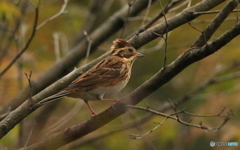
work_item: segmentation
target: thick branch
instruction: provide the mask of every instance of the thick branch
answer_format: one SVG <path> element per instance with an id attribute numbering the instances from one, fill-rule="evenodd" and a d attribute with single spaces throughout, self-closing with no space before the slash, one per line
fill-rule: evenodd
<path id="1" fill-rule="evenodd" d="M 85 38 L 85 40 L 79 41 L 79 44 L 69 51 L 68 55 L 60 61 L 52 66 L 48 71 L 37 79 L 32 81 L 33 87 L 32 91 L 34 95 L 42 90 L 51 84 L 71 71 L 81 59 L 85 58 L 86 54 L 86 50 L 88 46 L 88 42 Z M 148 3 L 148 0 L 137 0 L 131 7 L 131 9 L 128 14 L 128 5 L 127 5 L 117 12 L 111 16 L 98 28 L 89 35 L 92 41 L 91 48 L 91 52 L 95 51 L 97 46 L 99 45 L 116 32 L 123 27 L 124 22 L 126 17 L 130 17 L 136 15 L 146 7 Z M 12 111 L 13 110 L 23 103 L 27 99 L 28 99 L 30 95 L 30 91 L 29 87 L 25 87 L 23 90 L 18 93 L 15 97 L 8 101 L 8 103 L 0 110 L 0 114 L 2 114 L 8 110 L 9 107 Z M 101 59 L 97 59 L 98 61 L 94 61 L 90 64 L 83 67 L 80 70 L 84 72 L 90 68 L 99 61 L 108 55 L 106 54 L 101 57 Z M 59 87 L 55 90 L 51 90 L 50 95 L 59 91 Z M 62 84 L 62 87 L 66 86 L 70 82 Z"/>
<path id="2" fill-rule="evenodd" d="M 31 109 L 33 104 L 30 102 L 37 102 L 50 95 L 57 92 L 68 84 L 78 76 L 78 73 L 82 71 L 82 69 L 87 69 L 97 62 L 108 54 L 105 54 L 96 60 L 92 63 L 76 70 L 58 82 L 37 95 L 33 97 L 32 101 L 26 101 L 19 107 L 8 115 L 0 124 L 0 137 L 2 137 L 6 134 L 18 123 L 24 118 L 37 108 Z M 193 57 L 189 57 L 191 51 L 188 51 L 188 53 L 185 53 L 181 56 L 174 62 L 168 68 L 160 70 L 152 79 L 145 83 L 150 85 L 150 87 L 146 86 L 146 90 L 143 86 L 142 92 L 138 93 L 139 88 L 134 91 L 130 96 L 124 98 L 126 101 L 131 100 L 133 105 L 139 102 L 139 96 L 141 97 L 140 100 L 144 99 L 146 97 L 158 88 L 167 82 L 185 68 L 192 63 L 206 57 L 204 56 L 198 59 L 198 56 Z M 198 11 L 204 11 L 208 10 L 217 5 L 221 3 L 221 0 L 217 1 L 208 1 L 206 0 L 190 8 L 185 10 L 182 13 L 168 20 L 168 28 L 172 30 L 173 29 L 193 19 L 198 16 L 193 15 L 193 12 Z M 139 35 L 137 39 L 135 38 L 131 41 L 133 45 L 137 48 L 150 41 L 158 37 L 154 32 L 162 33 L 166 32 L 166 24 L 162 23 L 146 31 Z M 99 32 L 109 31 L 108 28 L 110 26 L 104 27 L 99 27 L 103 30 L 97 30 L 92 34 L 91 38 L 96 40 L 92 44 L 93 47 L 102 42 L 103 39 L 99 39 Z M 57 73 L 61 72 L 64 67 L 60 62 L 50 71 L 46 75 L 51 77 Z M 68 60 L 73 57 L 71 55 L 79 55 L 80 52 L 76 49 L 71 52 L 62 62 L 68 61 L 65 63 L 73 62 Z M 113 24 L 118 23 L 115 17 L 113 20 L 108 20 Z M 119 14 L 123 14 L 126 15 L 126 7 L 122 13 L 114 14 L 119 17 Z M 106 120 L 115 118 L 122 113 L 117 115 L 113 113 L 114 118 L 113 116 Z M 158 84 L 156 85 L 149 84 L 151 80 Z M 84 41 L 82 46 L 86 48 L 88 46 Z M 167 78 L 159 76 L 162 75 L 168 74 Z M 131 10 L 137 9 L 133 5 Z M 178 63 L 178 61 L 182 61 L 186 63 Z M 104 37 L 109 35 L 107 34 L 105 33 Z M 170 69 L 175 67 L 175 70 Z M 135 6 L 136 4 L 141 5 L 134 2 Z M 160 81 L 155 81 L 157 79 L 161 81 L 158 83 Z M 52 71 L 57 71 L 53 73 Z M 48 74 L 50 72 L 53 74 Z M 34 87 L 34 82 L 32 82 Z M 76 57 L 72 58 L 76 59 Z M 125 111 L 121 112 L 124 113 Z"/>
<path id="3" fill-rule="evenodd" d="M 147 23 L 148 24 L 142 26 L 136 31 L 129 36 L 130 37 L 126 39 L 128 39 L 135 35 L 137 35 L 142 32 L 146 30 L 155 23 L 162 17 L 174 6 L 182 0 L 170 0 L 167 5 L 166 5 L 162 11 L 160 11 L 160 13 Z"/>
<path id="4" fill-rule="evenodd" d="M 193 63 L 202 59 L 210 55 L 218 50 L 238 35 L 240 34 L 240 23 L 236 24 L 236 25 L 214 41 L 209 43 L 205 46 L 199 49 L 194 49 L 188 50 L 180 56 L 173 62 L 167 66 L 163 69 L 162 69 L 150 79 L 136 89 L 130 94 L 124 97 L 118 102 L 114 105 L 103 112 L 86 121 L 82 123 L 68 128 L 62 132 L 45 139 L 38 143 L 28 147 L 24 149 L 26 150 L 55 149 L 68 143 L 93 131 L 101 127 L 114 119 L 124 113 L 130 109 L 126 106 L 129 104 L 134 105 L 141 101 L 160 87 L 170 80 L 184 69 Z"/>
<path id="5" fill-rule="evenodd" d="M 201 36 L 199 36 L 199 37 L 192 46 L 200 47 L 206 44 L 206 42 L 210 39 L 213 34 L 218 28 L 222 23 L 229 15 L 238 4 L 239 3 L 235 0 L 232 0 L 228 2 L 218 14 L 211 22 L 208 26 L 203 32 Z"/>
<path id="6" fill-rule="evenodd" d="M 159 35 L 163 35 L 167 32 L 165 31 L 170 31 L 184 24 L 189 22 L 194 19 L 198 17 L 200 15 L 195 15 L 195 12 L 201 12 L 204 10 L 209 10 L 225 1 L 226 0 L 211 1 L 213 0 L 204 0 L 197 4 L 184 10 L 180 13 L 167 20 L 167 26 L 165 22 L 163 22 L 149 29 L 130 39 L 129 42 L 136 48 L 138 48 L 151 41 L 159 37 Z"/>

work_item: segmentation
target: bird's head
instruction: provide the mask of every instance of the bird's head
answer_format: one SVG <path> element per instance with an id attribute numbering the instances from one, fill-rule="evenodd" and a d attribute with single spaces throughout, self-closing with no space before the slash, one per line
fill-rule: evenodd
<path id="1" fill-rule="evenodd" d="M 122 58 L 127 61 L 129 62 L 133 62 L 136 58 L 143 57 L 144 55 L 136 51 L 136 49 L 130 44 L 124 40 L 122 39 L 115 39 L 117 40 L 113 41 L 113 45 L 111 47 L 111 51 L 110 55 L 112 56 L 116 56 Z"/>

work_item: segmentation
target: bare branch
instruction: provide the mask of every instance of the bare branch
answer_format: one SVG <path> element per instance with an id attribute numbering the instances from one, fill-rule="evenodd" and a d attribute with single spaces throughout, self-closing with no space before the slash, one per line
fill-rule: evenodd
<path id="1" fill-rule="evenodd" d="M 141 125 L 146 122 L 150 120 L 153 115 L 153 114 L 148 113 L 150 114 L 148 114 L 140 119 L 140 120 L 132 122 L 118 128 L 119 127 L 117 127 L 111 131 L 110 131 L 106 133 L 96 135 L 93 137 L 85 139 L 79 139 L 79 141 L 74 142 L 70 147 L 69 149 L 74 149 L 78 148 L 87 144 L 89 144 L 96 141 L 97 140 L 101 139 L 102 141 L 102 139 L 111 135 L 125 130 L 131 128 Z"/>
<path id="2" fill-rule="evenodd" d="M 216 16 L 212 21 L 202 33 L 199 37 L 194 43 L 192 46 L 193 47 L 200 47 L 204 45 L 209 40 L 213 34 L 218 28 L 222 23 L 225 20 L 235 7 L 237 7 L 238 4 L 236 0 L 230 0 L 222 9 Z"/>
<path id="3" fill-rule="evenodd" d="M 189 3 L 189 1 L 192 1 L 190 0 L 186 0 L 180 4 L 179 5 L 174 7 L 169 10 L 169 12 L 175 11 L 179 9 L 185 5 Z"/>
<path id="4" fill-rule="evenodd" d="M 88 44 L 86 39 L 82 39 L 73 49 L 69 50 L 68 54 L 57 63 L 48 69 L 44 74 L 40 76 L 35 80 L 31 81 L 36 85 L 34 88 L 33 95 L 41 91 L 51 84 L 63 77 L 73 69 L 81 59 L 84 59 L 86 55 L 86 51 Z M 110 36 L 117 32 L 118 30 L 122 28 L 125 20 L 124 19 L 127 14 L 128 10 L 128 6 L 125 6 L 111 16 L 102 24 L 95 30 L 91 34 L 90 36 L 93 41 L 91 47 L 91 53 L 95 51 L 97 46 L 99 46 L 103 42 Z M 54 90 L 49 91 L 50 93 L 45 97 L 41 97 L 42 99 L 53 94 L 57 92 L 63 88 L 72 81 L 80 74 L 86 71 L 94 65 L 104 58 L 110 54 L 107 52 L 101 56 L 90 63 L 79 68 L 78 71 L 76 70 L 70 75 L 73 75 L 69 81 L 61 80 L 62 83 L 57 86 L 58 88 L 55 87 Z M 7 101 L 9 102 L 2 107 L 5 109 L 0 110 L 0 113 L 5 113 L 6 109 L 4 108 L 9 108 L 14 109 L 23 103 L 30 95 L 29 91 L 29 87 L 25 87 L 14 97 L 10 100 Z M 136 0 L 130 12 L 129 17 L 135 16 L 146 7 L 148 0 Z"/>
<path id="5" fill-rule="evenodd" d="M 169 99 L 167 99 L 169 103 L 173 108 L 176 112 L 177 108 L 175 105 L 176 104 L 172 104 L 174 103 Z"/>
<path id="6" fill-rule="evenodd" d="M 190 22 L 192 23 L 196 23 L 200 24 L 200 23 L 204 24 L 202 23 L 208 23 L 212 22 L 212 19 L 206 19 L 202 20 L 194 20 Z M 238 21 L 238 18 L 236 17 L 229 17 L 225 19 L 224 22 L 229 21 Z"/>
<path id="7" fill-rule="evenodd" d="M 141 29 L 139 29 L 128 37 L 127 39 L 128 39 L 134 36 L 137 36 L 141 33 L 146 30 L 151 26 L 158 20 L 162 17 L 163 17 L 164 13 L 166 14 L 171 8 L 181 1 L 182 0 L 170 0 L 168 3 L 160 13 L 151 20 L 145 25 L 141 24 L 143 25 L 139 28 Z M 147 16 L 143 17 L 146 19 L 144 20 L 147 20 Z"/>
<path id="8" fill-rule="evenodd" d="M 167 117 L 166 117 L 162 120 L 164 121 L 158 122 L 153 122 L 158 125 L 154 127 L 154 128 L 147 132 L 141 135 L 137 135 L 133 134 L 129 135 L 131 137 L 129 138 L 136 139 L 141 139 L 146 136 L 153 132 L 155 131 L 153 130 L 155 130 L 161 126 L 162 126 L 164 122 L 169 118 Z"/>
<path id="9" fill-rule="evenodd" d="M 188 49 L 173 62 L 157 72 L 151 79 L 146 82 L 140 87 L 135 90 L 129 95 L 128 95 L 121 100 L 112 107 L 108 109 L 102 113 L 81 124 L 68 128 L 64 131 L 49 138 L 45 139 L 39 143 L 28 147 L 29 149 L 34 148 L 44 149 L 44 147 L 55 149 L 62 145 L 74 140 L 79 137 L 87 134 L 95 130 L 100 127 L 109 122 L 118 116 L 124 113 L 128 110 L 125 104 L 131 104 L 135 105 L 150 94 L 163 85 L 175 76 L 189 65 L 210 55 L 226 44 L 238 35 L 240 31 L 239 32 L 240 25 L 236 24 L 235 26 L 226 33 L 221 36 L 214 41 L 209 43 L 208 45 L 201 48 Z M 4 136 L 7 132 L 23 118 L 35 109 L 29 110 L 29 107 L 27 107 L 27 101 L 20 107 L 15 110 L 5 119 L 0 123 L 0 135 Z M 132 38 L 133 45 L 136 45 L 136 48 L 140 47 L 144 43 L 149 40 L 150 41 L 158 36 L 151 34 L 155 31 L 160 34 L 165 32 L 158 30 L 163 24 L 154 27 L 150 29 L 146 32 L 139 35 L 135 42 L 134 41 Z M 190 17 L 192 19 L 196 16 L 191 16 L 192 13 L 189 13 L 191 9 L 198 11 L 202 8 L 201 4 L 208 2 L 208 5 L 204 9 L 216 6 L 216 2 L 221 3 L 221 1 L 203 1 L 197 5 L 189 8 L 187 11 L 183 11 L 183 13 L 176 16 L 181 18 L 179 24 L 182 24 L 188 18 L 188 22 Z M 176 24 L 172 25 L 172 21 L 177 18 L 173 18 L 168 20 L 170 30 L 176 27 Z M 38 101 L 40 96 L 44 97 L 45 96 L 40 94 L 35 97 L 35 101 Z M 143 38 L 147 38 L 145 42 L 141 43 L 136 42 L 145 39 Z M 144 35 L 148 33 L 148 36 Z M 21 114 L 21 116 L 17 115 Z"/>
<path id="10" fill-rule="evenodd" d="M 38 2 L 38 4 L 35 8 L 34 6 L 35 10 L 35 17 L 32 31 L 30 36 L 26 44 L 23 48 L 14 58 L 7 66 L 7 67 L 2 70 L 0 74 L 0 79 L 11 67 L 21 56 L 28 48 L 32 41 L 34 37 L 36 32 L 36 28 L 38 21 L 38 15 L 39 11 L 38 9 L 40 2 L 40 0 Z"/>
<path id="11" fill-rule="evenodd" d="M 41 24 L 36 27 L 36 30 L 40 29 L 40 28 L 49 22 L 53 20 L 63 14 L 67 12 L 65 10 L 68 4 L 68 0 L 64 0 L 64 4 L 62 6 L 61 10 L 57 13 L 51 17 L 42 22 Z"/>
<path id="12" fill-rule="evenodd" d="M 153 52 L 158 51 L 162 49 L 164 47 L 165 50 L 166 46 L 165 48 L 164 46 L 166 41 L 165 40 L 163 37 L 161 40 L 159 40 L 158 44 L 151 48 L 147 49 L 142 49 L 139 51 L 145 54 L 148 54 Z M 168 32 L 168 37 L 171 33 L 172 32 Z"/>
<path id="13" fill-rule="evenodd" d="M 215 14 L 220 12 L 222 10 L 217 10 L 213 11 L 209 11 L 199 12 L 194 12 L 194 14 L 198 15 L 211 14 Z M 240 12 L 240 10 L 232 10 L 232 12 Z"/>
<path id="14" fill-rule="evenodd" d="M 42 141 L 40 143 L 32 145 L 33 146 L 28 147 L 28 149 L 42 149 L 43 147 L 51 149 L 57 145 L 64 145 L 64 144 L 69 142 L 78 137 L 86 134 L 93 131 L 107 123 L 118 116 L 122 114 L 128 110 L 125 103 L 131 104 L 135 104 L 146 97 L 148 95 L 153 92 L 153 87 L 157 88 L 160 86 L 158 85 L 163 85 L 162 81 L 167 82 L 165 78 L 168 78 L 168 80 L 173 77 L 169 76 L 169 71 L 174 73 L 175 75 L 176 73 L 176 69 L 183 65 L 182 63 L 184 63 L 186 59 L 186 56 L 184 59 L 180 57 L 176 61 L 178 65 L 176 66 L 173 62 L 164 69 L 164 72 L 159 72 L 160 74 L 153 77 L 148 81 L 129 95 L 125 97 L 121 100 L 119 102 L 115 103 L 113 107 L 111 107 L 100 114 L 95 116 L 89 120 L 78 125 L 73 126 L 60 133 Z M 190 126 L 194 127 L 213 131 L 218 130 L 230 119 L 226 118 L 223 123 L 219 126 L 214 128 L 209 128 L 202 125 L 193 125 L 181 120 L 181 119 L 174 117 L 173 118 L 186 126 Z M 195 51 L 188 57 L 187 62 L 189 58 L 191 61 L 193 56 L 196 60 L 196 56 L 195 53 L 199 51 Z M 239 27 L 234 30 L 235 32 L 240 29 L 240 25 Z M 207 49 L 209 50 L 203 52 L 210 52 L 211 54 L 211 50 Z M 153 112 L 159 115 L 162 115 L 158 112 Z M 169 116 L 163 115 L 166 117 L 170 118 L 173 116 Z M 202 57 L 202 55 L 198 55 L 198 57 Z M 153 86 L 154 82 L 156 84 L 158 84 Z M 147 111 L 149 109 L 143 108 Z M 188 62 L 192 64 L 192 61 Z M 148 90 L 149 87 L 152 90 Z M 232 30 L 231 35 L 233 32 Z M 73 135 L 70 137 L 68 136 Z M 57 137 L 58 141 L 56 139 Z M 220 40 L 223 41 L 225 40 Z M 213 50 L 216 48 L 212 49 Z"/>
<path id="15" fill-rule="evenodd" d="M 178 99 L 176 100 L 175 105 L 179 105 L 182 104 L 187 101 L 191 100 L 191 98 L 205 89 L 209 87 L 217 84 L 222 82 L 231 80 L 236 79 L 240 77 L 240 75 L 239 71 L 238 71 L 234 73 L 229 74 L 221 76 L 218 75 L 221 74 L 225 74 L 229 71 L 230 71 L 234 68 L 240 64 L 237 63 L 233 63 L 231 66 L 224 68 L 216 73 L 216 74 L 205 82 L 200 85 L 196 88 L 188 93 L 182 96 Z M 165 111 L 171 108 L 173 106 L 168 103 L 164 105 L 158 110 Z"/>
<path id="16" fill-rule="evenodd" d="M 189 0 L 188 2 L 188 6 L 186 7 L 191 7 L 192 0 Z"/>
<path id="17" fill-rule="evenodd" d="M 128 4 L 129 8 L 128 9 L 128 13 L 126 17 L 125 18 L 125 22 L 124 20 L 125 24 L 124 22 L 123 27 L 119 37 L 122 38 L 124 33 L 126 23 L 128 22 L 128 19 L 131 8 L 133 4 L 129 2 Z"/>
<path id="18" fill-rule="evenodd" d="M 32 32 L 25 46 L 24 47 L 13 59 L 0 73 L 0 79 L 11 67 L 21 56 L 28 48 L 32 41 L 35 35 L 36 31 L 37 30 L 47 23 L 48 22 L 54 19 L 60 15 L 63 14 L 68 2 L 68 0 L 64 0 L 64 6 L 63 4 L 62 8 L 59 13 L 56 14 L 50 18 L 49 18 L 42 23 L 38 26 L 37 27 L 38 20 L 39 8 L 38 8 L 40 4 L 40 1 L 42 0 L 39 0 L 37 6 L 33 3 L 30 1 L 32 5 L 33 7 L 34 5 L 35 11 L 35 16 L 33 28 Z"/>
<path id="19" fill-rule="evenodd" d="M 31 95 L 30 93 L 30 99 L 29 97 L 30 101 L 32 98 L 32 92 L 33 94 L 32 90 L 33 88 L 31 80 L 32 74 L 32 70 L 29 75 L 26 73 L 25 74 L 26 77 L 28 81 L 31 92 L 30 91 Z"/>
<path id="20" fill-rule="evenodd" d="M 152 114 L 148 114 L 139 120 L 132 123 L 128 124 L 123 127 L 114 129 L 114 130 L 107 133 L 101 134 L 87 139 L 81 140 L 74 142 L 74 144 L 69 148 L 71 149 L 78 148 L 84 145 L 89 144 L 97 140 L 102 139 L 115 133 L 117 133 L 121 131 L 125 130 L 129 128 L 132 128 L 136 126 L 141 125 L 146 122 L 150 120 L 153 116 L 154 114 L 150 113 Z M 230 71 L 235 68 L 239 66 L 239 62 L 234 62 L 233 64 L 226 68 L 224 68 L 221 70 L 216 73 L 218 74 L 226 74 L 226 72 Z M 202 116 L 209 117 L 207 116 L 212 117 L 218 116 L 221 117 L 226 117 L 227 115 L 222 113 L 226 110 L 225 109 L 224 107 L 217 115 L 204 115 Z M 185 109 L 181 110 L 176 113 L 170 114 L 170 116 L 176 115 L 182 113 L 184 113 Z M 162 110 L 166 111 L 166 109 L 165 107 L 163 108 L 158 109 L 158 111 L 162 111 Z M 230 111 L 226 113 L 230 113 L 231 116 L 234 115 L 232 111 L 230 109 Z M 146 103 L 147 106 L 146 109 L 150 108 L 150 106 Z M 191 123 L 193 119 L 189 120 L 191 121 L 186 121 L 189 123 Z M 175 106 L 175 104 L 174 103 L 173 106 L 169 105 L 171 106 L 168 108 Z M 168 104 L 172 103 L 172 101 L 171 100 Z M 199 115 L 197 114 L 193 114 L 193 116 L 195 115 Z M 197 91 L 193 90 L 196 91 L 193 93 L 197 93 Z M 192 96 L 188 96 L 186 97 L 190 97 Z M 180 104 L 179 101 L 178 104 Z M 202 115 L 198 116 L 201 117 L 201 116 Z M 212 77 L 215 78 L 217 77 Z"/>
<path id="21" fill-rule="evenodd" d="M 199 32 L 202 33 L 204 32 L 200 30 L 195 27 L 190 23 L 192 22 L 187 23 L 194 29 Z M 211 19 L 211 21 L 212 21 L 212 20 Z"/>
<path id="22" fill-rule="evenodd" d="M 167 118 L 175 120 L 179 122 L 179 123 L 184 125 L 187 126 L 198 128 L 210 131 L 216 131 L 222 128 L 225 123 L 231 118 L 232 114 L 233 113 L 227 113 L 227 115 L 226 115 L 224 120 L 219 126 L 215 127 L 208 127 L 203 125 L 202 122 L 198 125 L 196 124 L 192 124 L 188 122 L 181 120 L 177 114 L 177 117 L 173 117 L 172 115 L 161 113 L 154 110 L 147 108 L 149 109 L 143 108 L 145 107 L 133 106 L 127 106 L 133 109 L 141 110 L 155 114 L 166 118 L 164 119 L 168 119 Z M 199 117 L 208 117 L 210 116 L 191 114 L 193 113 L 188 113 L 191 115 Z M 150 133 L 158 127 L 160 126 L 161 125 L 157 126 L 152 130 L 151 130 L 148 132 L 142 135 L 144 136 Z M 213 115 L 210 117 L 214 117 L 218 116 L 218 114 L 217 115 Z M 142 137 L 141 135 L 140 137 Z"/>
<path id="23" fill-rule="evenodd" d="M 33 131 L 34 127 L 36 124 L 36 122 L 34 122 L 34 124 L 30 127 L 32 127 L 29 133 L 29 135 L 26 142 L 24 146 L 25 148 L 27 146 L 29 141 L 32 136 Z"/>
<path id="24" fill-rule="evenodd" d="M 54 46 L 54 50 L 56 59 L 56 62 L 60 61 L 61 57 L 60 55 L 59 40 L 59 33 L 55 32 L 56 33 L 53 33 Z"/>
<path id="25" fill-rule="evenodd" d="M 151 6 L 152 0 L 149 0 L 146 10 L 144 17 L 142 21 L 141 26 L 144 26 L 145 22 L 146 19 L 149 13 L 150 8 Z"/>
<path id="26" fill-rule="evenodd" d="M 192 116 L 203 117 L 227 117 L 234 114 L 232 113 L 234 112 L 228 111 L 230 112 L 226 112 L 228 113 L 224 115 L 221 114 L 225 111 L 226 108 L 224 107 L 220 112 L 220 113 L 213 115 L 201 115 L 188 112 L 184 110 L 184 111 L 181 112 Z"/>
<path id="27" fill-rule="evenodd" d="M 168 43 L 168 34 L 169 30 L 168 25 L 169 27 L 167 20 L 165 12 L 160 1 L 158 0 L 158 2 L 162 10 L 162 12 L 166 25 L 166 32 L 164 40 L 165 40 L 165 44 L 164 55 L 164 61 L 163 66 L 165 69 L 167 61 L 167 57 Z"/>
<path id="28" fill-rule="evenodd" d="M 89 36 L 87 32 L 88 31 L 84 31 L 84 35 L 86 36 L 88 42 L 88 46 L 86 54 L 85 63 L 84 63 L 85 65 L 87 61 L 90 53 L 92 42 L 92 41 Z"/>
<path id="29" fill-rule="evenodd" d="M 22 19 L 20 18 L 16 18 L 15 25 L 13 29 L 9 29 L 9 27 L 8 22 L 5 22 L 4 20 L 4 25 L 1 27 L 0 28 L 1 32 L 0 33 L 1 36 L 0 43 L 1 41 L 0 46 L 0 62 L 2 62 L 4 57 L 6 56 L 7 52 L 8 48 L 9 49 L 13 39 L 14 39 L 15 36 L 21 25 Z M 20 8 L 20 10 L 23 16 L 24 14 L 25 16 L 27 8 L 28 4 L 28 1 L 26 0 L 24 1 L 19 1 L 18 5 Z M 5 39 L 7 40 L 4 40 Z"/>

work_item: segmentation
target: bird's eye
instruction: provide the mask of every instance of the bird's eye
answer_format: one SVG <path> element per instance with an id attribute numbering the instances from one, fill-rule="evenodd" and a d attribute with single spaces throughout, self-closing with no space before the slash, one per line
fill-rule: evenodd
<path id="1" fill-rule="evenodd" d="M 129 53 L 130 52 L 133 52 L 133 49 L 132 48 L 128 48 Z"/>

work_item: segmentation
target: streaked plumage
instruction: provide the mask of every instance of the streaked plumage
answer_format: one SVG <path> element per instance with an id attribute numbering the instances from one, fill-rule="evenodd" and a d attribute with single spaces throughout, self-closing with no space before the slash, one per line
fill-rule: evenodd
<path id="1" fill-rule="evenodd" d="M 95 113 L 88 103 L 88 101 L 101 100 L 108 100 L 103 98 L 105 98 L 117 93 L 125 87 L 129 80 L 131 75 L 131 71 L 132 65 L 135 59 L 144 55 L 139 53 L 128 43 L 124 40 L 120 39 L 116 39 L 111 47 L 111 52 L 109 56 L 108 56 L 86 72 L 81 75 L 75 80 L 67 87 L 58 93 L 43 100 L 39 102 L 39 105 L 52 101 L 65 96 L 83 99 L 90 109 L 94 116 Z M 116 101 L 115 99 L 111 101 Z M 110 100 L 112 99 L 107 99 Z"/>

